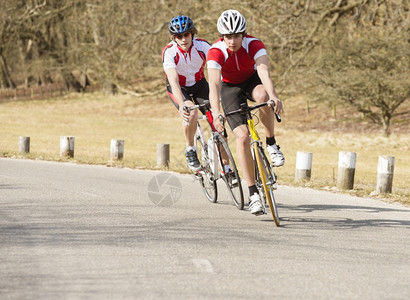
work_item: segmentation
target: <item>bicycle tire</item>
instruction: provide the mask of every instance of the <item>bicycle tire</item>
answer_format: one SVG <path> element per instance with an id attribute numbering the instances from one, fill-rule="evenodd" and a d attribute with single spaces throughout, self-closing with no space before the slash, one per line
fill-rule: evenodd
<path id="1" fill-rule="evenodd" d="M 214 175 L 210 166 L 208 151 L 208 145 L 202 141 L 198 133 L 196 133 L 195 137 L 195 141 L 197 149 L 198 158 L 202 166 L 202 168 L 196 176 L 199 176 L 198 180 L 205 195 L 209 202 L 213 203 L 217 203 L 218 193 L 216 179 Z"/>
<path id="2" fill-rule="evenodd" d="M 240 210 L 244 210 L 244 199 L 241 181 L 237 167 L 235 161 L 227 143 L 221 136 L 218 141 L 219 145 L 218 149 L 219 149 L 219 154 L 221 153 L 221 149 L 219 147 L 223 147 L 227 154 L 229 158 L 230 167 L 236 178 L 236 183 L 232 183 L 232 177 L 228 175 L 222 176 L 223 181 L 225 182 L 228 189 L 230 195 L 235 206 Z"/>
<path id="3" fill-rule="evenodd" d="M 276 226 L 280 227 L 280 222 L 277 205 L 275 200 L 273 184 L 276 182 L 275 177 L 272 171 L 268 160 L 262 148 L 254 143 L 254 148 L 256 156 L 256 160 L 258 169 L 258 179 L 263 187 L 262 191 L 270 209 L 272 216 Z"/>

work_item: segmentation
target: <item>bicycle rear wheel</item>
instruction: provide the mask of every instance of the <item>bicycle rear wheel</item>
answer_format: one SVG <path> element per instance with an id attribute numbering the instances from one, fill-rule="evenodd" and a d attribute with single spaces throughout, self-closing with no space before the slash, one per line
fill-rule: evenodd
<path id="1" fill-rule="evenodd" d="M 271 169 L 269 162 L 261 147 L 255 144 L 254 146 L 258 168 L 258 179 L 263 188 L 264 197 L 269 206 L 270 210 L 276 226 L 280 227 L 280 221 L 277 207 L 274 194 L 274 187 L 276 184 L 276 178 L 274 174 Z"/>
<path id="2" fill-rule="evenodd" d="M 228 189 L 230 195 L 235 205 L 239 210 L 243 210 L 244 206 L 244 199 L 241 181 L 237 167 L 235 161 L 227 143 L 221 136 L 218 141 L 219 157 L 220 157 L 224 150 L 229 158 L 229 163 L 231 170 L 231 172 L 225 174 L 222 178 L 226 185 Z M 223 167 L 225 167 L 223 164 L 222 162 Z"/>
<path id="3" fill-rule="evenodd" d="M 197 149 L 198 158 L 202 165 L 202 169 L 196 173 L 197 178 L 206 197 L 210 202 L 215 203 L 217 202 L 218 193 L 216 179 L 214 175 L 210 166 L 208 151 L 208 146 L 204 140 L 200 138 L 202 137 L 197 133 L 195 137 L 195 141 Z"/>

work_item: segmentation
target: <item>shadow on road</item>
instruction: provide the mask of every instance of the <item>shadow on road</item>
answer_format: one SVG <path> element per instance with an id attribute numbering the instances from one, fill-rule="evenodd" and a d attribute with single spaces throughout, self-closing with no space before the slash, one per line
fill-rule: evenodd
<path id="1" fill-rule="evenodd" d="M 403 213 L 403 210 L 398 210 L 391 208 L 369 207 L 365 206 L 341 205 L 309 205 L 289 206 L 279 205 L 279 211 L 288 211 L 293 213 L 297 213 L 297 215 L 290 217 L 281 217 L 282 227 L 292 227 L 295 225 L 312 226 L 312 224 L 328 225 L 334 227 L 359 228 L 362 227 L 403 227 L 410 228 L 410 220 L 392 219 L 390 214 L 385 220 L 381 214 L 388 212 L 399 212 Z M 352 214 L 356 214 L 358 212 L 375 215 L 380 218 L 375 218 L 355 219 Z M 314 216 L 311 215 L 316 212 L 319 214 Z M 303 214 L 308 214 L 309 216 L 304 217 Z M 336 212 L 340 216 L 335 216 Z"/>

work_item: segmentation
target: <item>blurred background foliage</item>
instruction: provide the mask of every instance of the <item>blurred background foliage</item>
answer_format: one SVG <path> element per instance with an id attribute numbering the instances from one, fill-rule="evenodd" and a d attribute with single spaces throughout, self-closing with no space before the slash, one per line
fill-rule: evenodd
<path id="1" fill-rule="evenodd" d="M 120 92 L 140 96 L 154 96 L 164 92 L 161 50 L 169 40 L 167 24 L 172 17 L 182 14 L 190 16 L 194 21 L 199 33 L 198 37 L 206 39 L 212 44 L 218 37 L 216 22 L 221 12 L 227 9 L 238 9 L 247 19 L 247 32 L 261 39 L 266 46 L 272 70 L 271 74 L 280 93 L 291 95 L 307 95 L 311 98 L 332 103 L 345 103 L 354 107 L 370 120 L 381 125 L 386 136 L 390 135 L 390 127 L 393 119 L 409 119 L 408 105 L 401 105 L 409 99 L 410 90 L 409 65 L 410 56 L 409 15 L 409 0 L 289 0 L 233 1 L 207 0 L 188 1 L 172 0 L 14 0 L 0 0 L 0 90 L 23 88 L 61 83 L 67 91 L 85 92 L 88 88 L 100 89 L 108 93 Z"/>

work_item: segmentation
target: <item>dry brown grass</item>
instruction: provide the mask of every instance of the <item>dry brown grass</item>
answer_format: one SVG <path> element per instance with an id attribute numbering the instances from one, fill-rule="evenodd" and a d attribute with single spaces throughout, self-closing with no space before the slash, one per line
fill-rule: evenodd
<path id="1" fill-rule="evenodd" d="M 184 140 L 181 129 L 181 122 L 172 104 L 166 97 L 137 99 L 129 96 L 106 96 L 96 93 L 83 95 L 71 95 L 51 100 L 14 101 L 0 102 L 0 155 L 7 157 L 21 157 L 61 161 L 59 154 L 59 137 L 64 135 L 75 136 L 75 157 L 73 161 L 80 163 L 114 165 L 122 167 L 156 169 L 156 144 L 161 143 L 171 144 L 171 160 L 170 169 L 179 172 L 188 172 L 183 152 Z M 336 119 L 332 119 L 330 109 L 318 103 L 311 105 L 311 112 L 306 114 L 304 101 L 300 98 L 285 99 L 286 112 L 283 116 L 283 122 L 277 126 L 276 135 L 287 160 L 285 165 L 277 170 L 281 183 L 291 185 L 299 185 L 322 189 L 335 190 L 339 151 L 357 152 L 357 161 L 354 190 L 347 193 L 368 197 L 375 189 L 377 176 L 377 163 L 379 155 L 395 156 L 395 166 L 392 195 L 382 197 L 387 200 L 410 204 L 410 140 L 408 123 L 396 128 L 389 139 L 382 137 L 381 132 L 350 111 L 340 109 Z M 305 183 L 294 183 L 294 177 L 297 151 L 313 152 L 312 179 Z M 124 160 L 117 163 L 110 162 L 110 142 L 112 138 L 125 140 Z M 18 136 L 29 136 L 31 140 L 31 153 L 25 156 L 18 153 Z M 233 137 L 231 133 L 230 138 L 231 148 L 235 154 Z"/>

